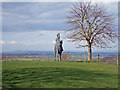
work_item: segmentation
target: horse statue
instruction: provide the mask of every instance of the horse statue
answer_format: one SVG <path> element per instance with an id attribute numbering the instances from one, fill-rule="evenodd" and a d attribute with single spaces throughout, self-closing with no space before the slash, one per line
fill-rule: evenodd
<path id="1" fill-rule="evenodd" d="M 63 43 L 62 39 L 61 41 L 60 38 L 60 33 L 58 33 L 57 36 L 55 45 L 54 49 L 55 55 L 55 62 L 58 56 L 59 53 L 60 59 L 57 61 L 61 61 L 61 56 L 63 49 L 62 45 Z"/>

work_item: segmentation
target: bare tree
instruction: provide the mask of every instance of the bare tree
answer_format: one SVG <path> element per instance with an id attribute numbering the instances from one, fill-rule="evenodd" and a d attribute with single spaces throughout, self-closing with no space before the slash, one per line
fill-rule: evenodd
<path id="1" fill-rule="evenodd" d="M 115 18 L 107 12 L 107 9 L 103 9 L 105 8 L 101 5 L 97 3 L 92 4 L 91 2 L 81 2 L 73 4 L 72 8 L 70 9 L 67 23 L 70 24 L 70 29 L 66 31 L 65 35 L 68 40 L 68 41 L 72 42 L 76 42 L 80 44 L 79 45 L 78 47 L 88 47 L 88 51 L 89 55 L 88 61 L 91 61 L 92 57 L 92 47 L 108 48 L 112 48 L 107 44 L 114 43 L 115 43 L 116 38 L 117 40 L 117 35 L 115 31 L 115 27 L 116 27 L 113 23 Z M 84 45 L 80 43 L 83 41 L 86 42 Z"/>

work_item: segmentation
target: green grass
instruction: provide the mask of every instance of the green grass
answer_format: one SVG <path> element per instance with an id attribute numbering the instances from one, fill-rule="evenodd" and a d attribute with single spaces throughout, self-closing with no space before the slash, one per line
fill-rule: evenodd
<path id="1" fill-rule="evenodd" d="M 77 62 L 57 62 L 51 61 L 47 62 L 31 61 L 6 61 L 2 63 L 3 75 L 3 89 L 4 87 L 9 88 L 117 88 L 118 86 L 118 68 L 116 65 L 101 63 L 91 63 L 87 62 L 83 63 Z"/>

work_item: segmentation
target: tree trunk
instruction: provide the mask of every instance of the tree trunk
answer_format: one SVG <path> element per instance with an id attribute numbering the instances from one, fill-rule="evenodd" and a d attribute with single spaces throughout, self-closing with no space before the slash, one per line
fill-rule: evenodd
<path id="1" fill-rule="evenodd" d="M 88 45 L 88 50 L 89 56 L 88 57 L 88 61 L 91 61 L 92 57 L 92 55 L 91 44 Z"/>

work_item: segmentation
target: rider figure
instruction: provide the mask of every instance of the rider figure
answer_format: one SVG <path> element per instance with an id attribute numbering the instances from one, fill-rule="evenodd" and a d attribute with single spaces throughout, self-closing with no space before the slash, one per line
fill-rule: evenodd
<path id="1" fill-rule="evenodd" d="M 56 42 L 60 41 L 60 33 L 57 34 Z"/>

